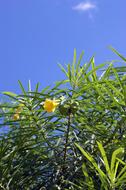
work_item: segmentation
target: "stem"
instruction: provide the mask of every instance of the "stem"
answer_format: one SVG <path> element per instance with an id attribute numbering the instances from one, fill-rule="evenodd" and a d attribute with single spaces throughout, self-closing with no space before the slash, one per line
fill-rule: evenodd
<path id="1" fill-rule="evenodd" d="M 68 122 L 66 134 L 66 139 L 64 151 L 64 163 L 66 161 L 67 147 L 68 146 L 69 134 L 71 122 L 71 111 L 69 108 L 68 115 Z"/>
<path id="2" fill-rule="evenodd" d="M 4 190 L 7 190 L 1 185 L 0 183 L 0 187 Z"/>

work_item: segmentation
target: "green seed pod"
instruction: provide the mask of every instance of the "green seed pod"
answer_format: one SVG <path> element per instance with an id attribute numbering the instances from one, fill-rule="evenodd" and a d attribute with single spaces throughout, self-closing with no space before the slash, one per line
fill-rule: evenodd
<path id="1" fill-rule="evenodd" d="M 70 106 L 66 104 L 63 104 L 59 105 L 59 110 L 61 114 L 67 116 L 69 112 Z"/>
<path id="2" fill-rule="evenodd" d="M 70 109 L 72 114 L 74 114 L 78 111 L 79 105 L 79 103 L 77 102 L 73 102 L 72 104 L 71 102 Z"/>
<path id="3" fill-rule="evenodd" d="M 61 114 L 67 116 L 69 113 L 74 114 L 77 112 L 79 105 L 79 103 L 74 101 L 75 102 L 71 101 L 69 102 L 64 102 L 64 104 L 59 105 L 59 110 Z"/>

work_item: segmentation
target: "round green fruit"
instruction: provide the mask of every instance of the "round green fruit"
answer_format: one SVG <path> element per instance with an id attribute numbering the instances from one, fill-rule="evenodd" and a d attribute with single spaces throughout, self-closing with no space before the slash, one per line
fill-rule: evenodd
<path id="1" fill-rule="evenodd" d="M 79 103 L 78 102 L 74 102 L 73 101 L 69 102 L 65 102 L 64 104 L 59 105 L 59 110 L 61 114 L 67 116 L 69 113 L 74 114 L 76 113 L 79 107 Z"/>

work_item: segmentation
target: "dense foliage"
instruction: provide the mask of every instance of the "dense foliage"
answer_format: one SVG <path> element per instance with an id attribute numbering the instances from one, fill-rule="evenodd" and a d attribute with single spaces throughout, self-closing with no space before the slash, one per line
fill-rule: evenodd
<path id="1" fill-rule="evenodd" d="M 19 83 L 23 94 L 18 95 L 10 92 L 4 92 L 4 95 L 11 97 L 9 101 L 1 101 L 0 107 L 1 129 L 7 125 L 8 129 L 6 133 L 0 132 L 0 189 L 5 190 L 54 190 L 58 189 L 65 190 L 69 189 L 74 190 L 122 190 L 126 189 L 126 112 L 126 78 L 125 76 L 126 68 L 124 64 L 126 63 L 126 58 L 119 54 L 116 50 L 112 49 L 121 59 L 120 62 L 122 66 L 118 67 L 113 66 L 115 62 L 111 61 L 95 66 L 95 61 L 93 56 L 88 63 L 82 64 L 83 52 L 77 61 L 75 50 L 72 64 L 67 65 L 65 70 L 60 64 L 61 70 L 66 74 L 66 79 L 62 81 L 56 82 L 55 86 L 46 88 L 39 92 L 39 84 L 37 84 L 35 90 L 31 91 L 30 82 L 26 91 L 19 80 Z"/>

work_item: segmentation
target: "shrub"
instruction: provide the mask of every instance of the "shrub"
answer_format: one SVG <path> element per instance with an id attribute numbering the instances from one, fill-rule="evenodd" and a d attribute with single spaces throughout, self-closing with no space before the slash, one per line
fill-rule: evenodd
<path id="1" fill-rule="evenodd" d="M 39 190 L 45 189 L 49 190 L 58 189 L 86 189 L 90 190 L 109 189 L 113 190 L 117 189 L 124 190 L 126 187 L 126 155 L 125 151 L 126 143 L 126 119 L 125 115 L 126 109 L 126 79 L 125 74 L 126 66 L 114 67 L 113 65 L 114 61 L 112 61 L 95 66 L 95 61 L 93 56 L 87 64 L 81 64 L 83 55 L 83 51 L 78 60 L 76 58 L 76 52 L 75 50 L 72 64 L 67 64 L 66 69 L 60 64 L 61 70 L 66 74 L 66 79 L 55 83 L 53 87 L 47 87 L 39 91 L 39 84 L 37 84 L 34 91 L 31 90 L 29 82 L 28 90 L 25 90 L 21 82 L 19 82 L 22 92 L 20 95 L 9 92 L 4 92 L 3 94 L 10 97 L 10 101 L 5 101 L 0 104 L 1 128 L 8 126 L 7 132 L 0 135 L 0 187 L 4 190 Z M 126 59 L 115 50 L 112 49 L 122 60 L 125 64 Z M 100 156 L 99 149 L 101 153 Z"/>

